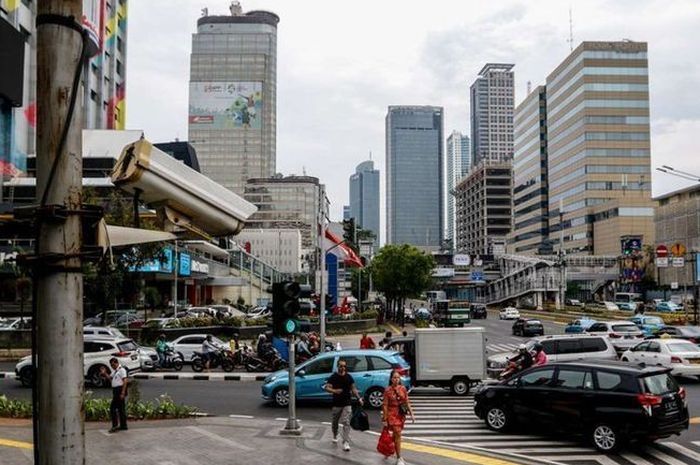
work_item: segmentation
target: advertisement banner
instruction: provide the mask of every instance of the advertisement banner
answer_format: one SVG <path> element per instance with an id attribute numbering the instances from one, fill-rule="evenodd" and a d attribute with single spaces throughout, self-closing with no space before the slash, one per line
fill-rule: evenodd
<path id="1" fill-rule="evenodd" d="M 453 265 L 456 266 L 469 266 L 471 263 L 471 259 L 469 255 L 463 254 L 455 254 L 453 257 Z"/>
<path id="2" fill-rule="evenodd" d="M 200 129 L 227 129 L 240 128 L 261 129 L 263 95 L 261 82 L 190 82 L 190 88 L 189 123 Z"/>
<path id="3" fill-rule="evenodd" d="M 179 257 L 179 261 L 178 274 L 181 276 L 191 276 L 191 256 L 186 253 L 180 253 Z"/>

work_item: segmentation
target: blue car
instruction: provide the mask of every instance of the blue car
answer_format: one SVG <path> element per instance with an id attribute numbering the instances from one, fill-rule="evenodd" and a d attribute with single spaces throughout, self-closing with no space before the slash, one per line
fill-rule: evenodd
<path id="1" fill-rule="evenodd" d="M 390 373 L 394 369 L 399 370 L 403 385 L 410 390 L 410 366 L 401 356 L 398 352 L 382 350 L 362 350 L 357 349 L 323 353 L 301 364 L 296 370 L 296 397 L 298 401 L 304 399 L 331 402 L 332 395 L 322 388 L 332 373 L 336 371 L 338 361 L 342 359 L 347 363 L 348 371 L 353 377 L 358 390 L 365 400 L 366 405 L 373 408 L 378 408 L 382 407 L 384 390 L 389 384 Z M 281 370 L 267 376 L 262 387 L 262 395 L 263 399 L 274 402 L 277 406 L 284 407 L 289 404 L 289 379 L 287 370 Z"/>
<path id="2" fill-rule="evenodd" d="M 564 332 L 568 334 L 581 334 L 587 331 L 589 327 L 596 323 L 596 320 L 591 319 L 584 317 L 580 319 L 574 320 L 566 326 Z"/>
<path id="3" fill-rule="evenodd" d="M 656 311 L 661 312 L 674 312 L 681 311 L 682 307 L 681 306 L 670 301 L 661 301 L 663 302 L 659 302 L 656 306 Z"/>
<path id="4" fill-rule="evenodd" d="M 650 336 L 654 334 L 661 329 L 665 327 L 665 324 L 661 318 L 656 316 L 636 315 L 628 319 L 633 322 L 643 332 L 645 336 Z"/>

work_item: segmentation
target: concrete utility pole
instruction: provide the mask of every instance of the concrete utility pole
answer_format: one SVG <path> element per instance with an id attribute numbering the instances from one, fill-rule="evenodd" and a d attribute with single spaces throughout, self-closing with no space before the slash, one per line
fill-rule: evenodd
<path id="1" fill-rule="evenodd" d="M 35 277 L 37 314 L 36 381 L 38 411 L 34 413 L 37 431 L 35 459 L 38 465 L 73 465 L 85 463 L 84 425 L 82 412 L 84 375 L 83 370 L 83 279 L 81 269 L 81 219 L 78 211 L 82 206 L 82 159 L 81 148 L 82 100 L 78 95 L 71 121 L 66 121 L 76 68 L 81 67 L 82 39 L 80 32 L 64 25 L 53 24 L 57 18 L 44 16 L 48 21 L 37 28 L 37 197 L 44 200 L 43 204 L 63 206 L 67 211 L 66 220 L 46 219 L 49 214 L 40 213 L 41 222 L 38 233 L 37 254 L 41 257 L 52 257 L 51 261 L 40 261 L 36 269 Z M 82 0 L 43 0 L 38 3 L 38 24 L 43 15 L 58 15 L 64 18 L 72 17 L 77 24 L 82 17 Z M 52 180 L 50 174 L 56 156 L 61 157 Z M 59 147 L 65 125 L 69 125 L 63 148 Z"/>

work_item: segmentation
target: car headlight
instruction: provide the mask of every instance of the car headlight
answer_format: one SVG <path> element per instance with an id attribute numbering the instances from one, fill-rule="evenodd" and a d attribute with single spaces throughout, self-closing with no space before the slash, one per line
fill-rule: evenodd
<path id="1" fill-rule="evenodd" d="M 490 361 L 489 363 L 488 361 L 488 367 L 491 368 L 502 368 L 506 365 L 505 364 L 498 362 L 494 361 Z"/>

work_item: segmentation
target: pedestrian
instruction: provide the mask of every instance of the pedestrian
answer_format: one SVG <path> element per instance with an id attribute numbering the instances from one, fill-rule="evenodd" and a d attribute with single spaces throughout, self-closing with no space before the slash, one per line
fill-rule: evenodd
<path id="1" fill-rule="evenodd" d="M 403 338 L 404 337 L 408 337 L 408 333 L 405 329 L 402 333 Z"/>
<path id="2" fill-rule="evenodd" d="M 106 367 L 102 367 L 100 371 L 101 376 L 111 381 L 112 393 L 112 400 L 110 406 L 110 412 L 112 427 L 108 432 L 113 433 L 119 430 L 128 430 L 127 423 L 126 400 L 128 385 L 128 378 L 126 369 L 120 365 L 117 358 L 112 357 L 109 362 L 112 369 L 111 375 L 108 371 Z"/>
<path id="3" fill-rule="evenodd" d="M 360 349 L 375 349 L 376 347 L 374 340 L 366 333 L 368 332 L 362 332 L 362 337 L 360 341 Z"/>
<path id="4" fill-rule="evenodd" d="M 396 465 L 406 465 L 401 456 L 401 436 L 407 415 L 411 416 L 411 421 L 415 424 L 415 418 L 407 391 L 401 380 L 401 375 L 395 368 L 390 375 L 390 384 L 385 390 L 382 411 L 382 422 L 383 426 L 390 429 L 392 433 L 397 457 Z"/>
<path id="5" fill-rule="evenodd" d="M 357 389 L 353 378 L 347 371 L 347 362 L 341 358 L 338 362 L 337 367 L 337 372 L 332 375 L 327 381 L 324 387 L 326 391 L 332 394 L 332 425 L 333 443 L 338 443 L 338 434 L 339 424 L 342 424 L 343 450 L 347 452 L 350 450 L 350 431 L 351 407 L 352 395 L 355 395 L 359 400 L 360 405 L 365 404 Z"/>
<path id="6" fill-rule="evenodd" d="M 385 347 L 392 338 L 392 332 L 390 331 L 386 331 L 385 334 L 385 336 L 383 340 L 383 344 Z"/>

